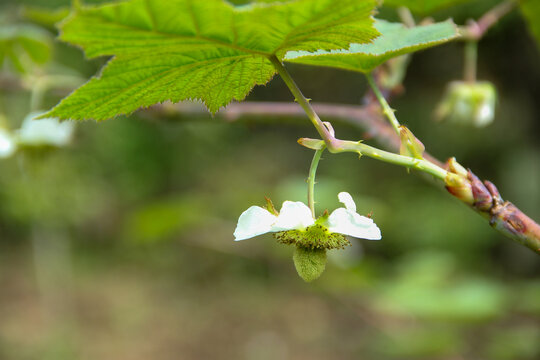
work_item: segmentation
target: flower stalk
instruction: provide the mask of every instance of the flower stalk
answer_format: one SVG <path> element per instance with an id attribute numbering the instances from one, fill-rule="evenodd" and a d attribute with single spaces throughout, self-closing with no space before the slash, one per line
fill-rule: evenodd
<path id="1" fill-rule="evenodd" d="M 301 91 L 279 59 L 273 54 L 269 59 L 295 98 L 295 100 L 303 109 L 325 143 L 331 153 L 334 151 L 335 139 L 316 113 L 306 97 L 302 93 Z"/>
<path id="2" fill-rule="evenodd" d="M 316 218 L 315 211 L 315 200 L 314 196 L 315 192 L 314 190 L 316 173 L 321 156 L 325 149 L 325 145 L 321 150 L 316 150 L 310 166 L 309 174 L 307 182 L 308 182 L 308 205 L 311 211 L 313 218 Z"/>
<path id="3" fill-rule="evenodd" d="M 477 66 L 478 46 L 478 42 L 475 40 L 470 40 L 465 43 L 464 52 L 464 70 L 463 76 L 465 82 L 473 83 L 476 81 L 477 73 Z"/>
<path id="4" fill-rule="evenodd" d="M 390 122 L 390 123 L 398 135 L 400 135 L 400 124 L 395 115 L 394 110 L 390 106 L 381 92 L 379 88 L 376 83 L 372 73 L 368 73 L 366 77 L 371 88 L 383 110 L 383 112 L 386 117 Z"/>

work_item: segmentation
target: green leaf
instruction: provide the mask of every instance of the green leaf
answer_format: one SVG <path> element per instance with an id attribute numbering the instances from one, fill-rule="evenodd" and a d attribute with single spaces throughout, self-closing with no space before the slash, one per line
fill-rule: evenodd
<path id="1" fill-rule="evenodd" d="M 300 0 L 286 3 L 258 4 L 236 7 L 223 0 L 170 0 L 133 0 L 128 2 L 92 8 L 83 8 L 68 18 L 61 27 L 61 40 L 81 46 L 88 57 L 114 56 L 98 77 L 94 78 L 65 99 L 45 116 L 62 118 L 103 120 L 122 114 L 128 114 L 140 107 L 145 107 L 168 100 L 175 102 L 188 99 L 202 100 L 212 113 L 234 99 L 243 100 L 255 85 L 265 84 L 274 76 L 275 70 L 268 58 L 273 55 L 281 59 L 287 51 L 347 48 L 353 42 L 366 43 L 378 35 L 371 16 L 375 4 L 375 0 Z"/>
<path id="2" fill-rule="evenodd" d="M 400 7 L 406 7 L 414 13 L 421 15 L 428 15 L 442 9 L 468 1 L 472 0 L 385 0 L 384 3 L 385 6 Z"/>
<path id="3" fill-rule="evenodd" d="M 443 22 L 425 26 L 419 26 L 412 28 L 406 28 L 400 23 L 391 23 L 381 20 L 377 20 L 375 26 L 382 35 L 369 44 L 352 44 L 348 50 L 333 50 L 329 51 L 319 50 L 315 52 L 301 51 L 294 51 L 286 54 L 285 61 L 310 65 L 332 67 L 367 73 L 391 58 L 421 50 L 450 41 L 458 36 L 456 27 L 450 20 Z"/>
<path id="4" fill-rule="evenodd" d="M 9 59 L 14 69 L 20 72 L 26 72 L 28 68 L 36 64 L 41 65 L 49 61 L 51 54 L 51 37 L 48 32 L 36 26 L 25 24 L 19 25 L 0 25 L 0 68 L 4 59 Z"/>
<path id="5" fill-rule="evenodd" d="M 536 40 L 538 46 L 540 49 L 540 1 L 536 0 L 523 0 L 520 2 L 521 10 L 527 21 L 530 31 Z"/>

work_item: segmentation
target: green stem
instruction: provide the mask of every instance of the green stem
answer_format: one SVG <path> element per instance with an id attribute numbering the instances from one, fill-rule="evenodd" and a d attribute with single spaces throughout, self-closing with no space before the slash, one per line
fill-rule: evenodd
<path id="1" fill-rule="evenodd" d="M 410 10 L 405 6 L 401 6 L 397 8 L 398 16 L 399 16 L 401 21 L 406 27 L 411 28 L 415 27 L 415 20 Z"/>
<path id="2" fill-rule="evenodd" d="M 318 116 L 307 99 L 303 94 L 279 59 L 273 54 L 269 59 L 295 98 L 295 100 L 303 109 L 315 127 L 321 137 L 325 142 L 330 152 L 333 152 L 335 138 L 330 133 Z"/>
<path id="3" fill-rule="evenodd" d="M 358 142 L 342 140 L 336 139 L 334 153 L 354 152 L 361 156 L 363 155 L 385 162 L 428 173 L 436 178 L 444 181 L 448 177 L 448 172 L 443 168 L 427 160 L 401 155 L 386 151 Z M 304 138 L 299 140 L 300 144 L 312 149 L 321 149 L 325 142 L 321 140 L 308 139 Z"/>
<path id="4" fill-rule="evenodd" d="M 308 204 L 312 214 L 312 216 L 315 220 L 315 206 L 314 208 L 315 203 L 314 194 L 315 178 L 318 165 L 322 155 L 326 147 L 322 147 L 320 150 L 316 150 L 310 166 L 309 174 L 307 182 L 308 182 Z"/>
<path id="5" fill-rule="evenodd" d="M 477 41 L 472 40 L 466 42 L 464 52 L 464 80 L 467 82 L 475 82 L 477 75 L 476 76 L 477 70 Z"/>
<path id="6" fill-rule="evenodd" d="M 360 155 L 364 155 L 375 159 L 401 166 L 421 171 L 429 174 L 439 179 L 444 181 L 447 176 L 448 172 L 444 169 L 431 162 L 424 159 L 420 159 L 401 155 L 385 151 L 359 142 L 347 141 L 340 141 L 339 146 L 335 151 L 336 153 L 345 152 L 355 152 Z"/>
<path id="7" fill-rule="evenodd" d="M 395 115 L 393 109 L 389 105 L 385 98 L 378 87 L 373 77 L 372 72 L 366 75 L 369 84 L 383 110 L 384 115 L 385 115 L 398 135 L 400 134 L 400 129 L 399 131 L 400 124 Z"/>
<path id="8" fill-rule="evenodd" d="M 39 110 L 43 101 L 43 97 L 45 92 L 45 89 L 42 83 L 38 80 L 37 79 L 31 89 L 30 106 L 30 110 L 31 112 L 35 112 Z"/>

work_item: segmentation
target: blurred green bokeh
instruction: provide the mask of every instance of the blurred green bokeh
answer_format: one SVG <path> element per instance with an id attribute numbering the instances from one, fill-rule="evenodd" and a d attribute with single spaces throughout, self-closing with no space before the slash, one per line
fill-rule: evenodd
<path id="1" fill-rule="evenodd" d="M 256 119 L 234 123 L 186 118 L 159 120 L 137 112 L 133 117 L 78 124 L 75 142 L 67 149 L 24 152 L 0 162 L 0 359 L 15 360 L 46 359 L 408 359 L 540 359 L 540 263 L 537 256 L 490 229 L 487 222 L 421 178 L 394 166 L 354 156 L 325 154 L 317 178 L 317 211 L 336 209 L 338 191 L 351 192 L 361 213 L 371 213 L 383 231 L 383 241 L 357 241 L 346 251 L 334 251 L 323 277 L 311 284 L 304 284 L 294 271 L 292 249 L 276 243 L 270 235 L 234 244 L 232 235 L 239 214 L 252 204 L 264 204 L 265 194 L 278 204 L 285 200 L 306 200 L 306 178 L 312 152 L 295 144 L 298 137 L 316 136 L 308 121 L 262 122 Z M 461 78 L 462 45 L 454 43 L 414 55 L 405 83 L 406 92 L 392 103 L 400 120 L 422 140 L 429 152 L 442 159 L 455 155 L 461 163 L 498 185 L 502 194 L 535 219 L 540 219 L 540 85 L 540 55 L 518 12 L 511 13 L 479 45 L 479 79 L 493 81 L 500 96 L 494 123 L 482 130 L 432 122 L 433 112 L 447 82 Z M 359 103 L 367 86 L 359 74 L 290 65 L 293 76 L 313 102 Z M 48 65 L 29 63 L 29 72 L 59 74 L 87 78 L 96 73 L 105 60 L 86 61 L 79 50 L 55 42 Z M 39 0 L 4 0 L 0 5 L 2 24 L 28 24 L 55 35 L 51 24 L 55 19 L 33 10 L 20 11 L 23 5 L 45 5 Z M 31 110 L 30 91 L 17 86 L 1 86 L 0 109 L 11 129 L 16 129 Z M 459 23 L 481 14 L 493 1 L 473 1 L 433 14 L 438 21 L 451 16 Z M 276 78 L 265 87 L 256 88 L 248 100 L 292 101 L 282 81 Z M 365 134 L 349 125 L 334 123 L 339 138 L 361 139 Z M 55 105 L 63 93 L 50 90 L 43 95 L 42 109 Z M 56 11 L 70 2 L 58 0 L 44 4 Z M 395 18 L 394 9 L 382 9 L 380 17 Z M 6 64 L 0 78 L 10 70 Z"/>

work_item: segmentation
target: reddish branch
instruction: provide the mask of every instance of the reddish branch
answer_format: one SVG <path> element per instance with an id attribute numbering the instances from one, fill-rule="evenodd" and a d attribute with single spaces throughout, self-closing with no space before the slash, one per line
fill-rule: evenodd
<path id="1" fill-rule="evenodd" d="M 476 21 L 469 21 L 468 25 L 460 31 L 466 40 L 472 40 L 477 41 L 483 37 L 485 33 L 503 17 L 513 10 L 517 5 L 517 0 L 508 0 L 500 3 L 495 6 L 487 12 L 479 19 Z"/>

